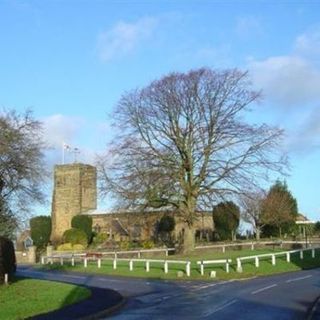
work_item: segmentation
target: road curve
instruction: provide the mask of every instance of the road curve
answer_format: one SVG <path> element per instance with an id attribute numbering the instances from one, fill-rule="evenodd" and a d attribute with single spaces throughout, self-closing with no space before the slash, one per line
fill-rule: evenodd
<path id="1" fill-rule="evenodd" d="M 314 302 L 320 295 L 320 269 L 307 270 L 241 281 L 216 281 L 210 282 L 200 281 L 165 281 L 83 274 L 68 272 L 40 271 L 29 267 L 18 267 L 18 275 L 22 276 L 80 284 L 100 288 L 109 288 L 117 291 L 128 300 L 126 305 L 117 312 L 111 315 L 112 319 L 198 319 L 233 319 L 250 320 L 254 319 L 265 320 L 273 319 L 284 320 L 306 319 L 309 312 L 312 308 Z"/>

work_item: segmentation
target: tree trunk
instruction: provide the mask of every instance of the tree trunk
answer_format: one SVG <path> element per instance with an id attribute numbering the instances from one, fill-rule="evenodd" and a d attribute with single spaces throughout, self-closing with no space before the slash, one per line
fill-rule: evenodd
<path id="1" fill-rule="evenodd" d="M 195 247 L 195 234 L 193 226 L 188 224 L 185 224 L 184 232 L 183 236 L 182 253 L 187 254 L 185 253 L 189 253 L 193 251 Z"/>
<path id="2" fill-rule="evenodd" d="M 259 227 L 257 227 L 256 230 L 256 240 L 259 241 L 260 239 L 260 234 L 261 232 Z"/>
<path id="3" fill-rule="evenodd" d="M 279 236 L 280 240 L 282 236 L 282 230 L 280 225 L 279 227 Z"/>

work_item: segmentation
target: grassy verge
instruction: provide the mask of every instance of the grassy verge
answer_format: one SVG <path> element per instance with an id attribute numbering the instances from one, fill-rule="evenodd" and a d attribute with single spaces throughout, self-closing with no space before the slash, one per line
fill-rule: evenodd
<path id="1" fill-rule="evenodd" d="M 58 309 L 70 304 L 74 303 L 89 297 L 90 295 L 90 290 L 73 285 L 54 282 L 41 280 L 28 279 L 20 278 L 16 278 L 9 286 L 0 286 L 0 319 L 13 320 L 26 318 Z"/>
<path id="2" fill-rule="evenodd" d="M 260 266 L 255 268 L 254 260 L 242 261 L 243 273 L 236 272 L 236 257 L 251 256 L 260 254 L 284 251 L 280 249 L 258 249 L 253 251 L 246 249 L 247 250 L 220 252 L 204 252 L 196 251 L 192 256 L 176 255 L 165 257 L 169 260 L 187 260 L 191 261 L 191 277 L 184 276 L 182 279 L 209 280 L 209 271 L 216 270 L 218 279 L 238 279 L 294 271 L 311 268 L 320 267 L 320 250 L 316 250 L 316 258 L 311 258 L 311 251 L 304 252 L 304 259 L 300 259 L 299 253 L 295 253 L 291 255 L 291 262 L 288 263 L 285 256 L 276 257 L 276 264 L 274 267 L 271 262 L 271 257 L 260 259 Z M 61 266 L 59 264 L 47 265 L 41 268 L 50 269 L 83 272 L 112 275 L 164 279 L 177 279 L 177 271 L 185 271 L 185 266 L 181 264 L 169 264 L 169 271 L 166 275 L 163 270 L 163 264 L 159 263 L 151 263 L 149 272 L 145 272 L 145 264 L 142 262 L 134 262 L 133 271 L 129 271 L 128 262 L 118 261 L 117 269 L 113 270 L 112 261 L 102 261 L 101 268 L 97 268 L 97 262 L 88 262 L 87 268 L 84 268 L 83 263 L 78 262 L 73 268 L 68 262 Z M 224 265 L 213 265 L 205 266 L 205 275 L 201 276 L 199 268 L 195 261 L 202 260 L 227 259 L 233 259 L 230 268 L 230 273 L 226 273 Z M 165 259 L 163 256 L 161 259 Z"/>

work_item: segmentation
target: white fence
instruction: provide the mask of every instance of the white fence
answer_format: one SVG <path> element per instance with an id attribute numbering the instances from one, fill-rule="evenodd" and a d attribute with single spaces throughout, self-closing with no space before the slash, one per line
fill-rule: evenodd
<path id="1" fill-rule="evenodd" d="M 48 263 L 53 264 L 54 260 L 59 261 L 62 266 L 67 261 L 71 261 L 71 265 L 75 266 L 76 259 L 77 260 L 83 261 L 83 266 L 87 269 L 89 261 L 97 261 L 97 267 L 101 268 L 102 261 L 113 261 L 113 269 L 117 269 L 118 262 L 124 261 L 129 262 L 129 270 L 132 271 L 134 266 L 134 262 L 144 263 L 146 272 L 150 272 L 150 264 L 163 264 L 163 269 L 165 273 L 169 273 L 169 264 L 181 264 L 185 265 L 185 271 L 187 276 L 190 276 L 191 270 L 191 262 L 183 260 L 175 260 L 153 259 L 129 258 L 119 258 L 117 257 L 113 258 L 109 258 L 105 257 L 101 254 L 90 255 L 88 256 L 85 254 L 66 254 L 62 255 L 43 256 L 41 260 L 42 264 Z"/>
<path id="2" fill-rule="evenodd" d="M 252 251 L 254 250 L 256 246 L 263 245 L 268 245 L 279 246 L 281 247 L 281 249 L 284 244 L 297 244 L 306 245 L 306 241 L 284 241 L 281 240 L 277 241 L 269 241 L 249 242 L 242 242 L 226 244 L 204 245 L 206 246 L 196 246 L 195 249 L 204 249 L 217 248 L 221 248 L 223 253 L 226 251 L 226 248 L 239 247 L 246 247 L 244 246 L 250 247 Z M 307 245 L 311 246 L 313 244 L 320 244 L 320 240 L 319 242 L 309 242 L 311 241 L 307 242 Z"/>
<path id="3" fill-rule="evenodd" d="M 240 257 L 236 259 L 237 263 L 237 272 L 242 272 L 242 261 L 249 260 L 254 260 L 256 265 L 254 266 L 259 267 L 261 258 L 271 257 L 271 261 L 272 265 L 276 265 L 276 257 L 279 256 L 286 256 L 286 261 L 289 262 L 291 261 L 291 254 L 298 253 L 299 253 L 301 259 L 305 258 L 304 257 L 304 252 L 307 251 L 311 251 L 311 254 L 312 258 L 315 258 L 315 250 L 320 248 L 305 248 L 307 249 L 302 249 L 286 251 L 281 252 L 271 253 L 256 255 L 252 256 Z"/>
<path id="4" fill-rule="evenodd" d="M 229 273 L 230 269 L 229 270 L 229 266 L 232 261 L 231 259 L 222 259 L 220 260 L 207 260 L 197 261 L 197 264 L 200 265 L 200 272 L 203 277 L 204 273 L 204 267 L 205 265 L 216 264 L 225 264 L 226 272 Z"/>

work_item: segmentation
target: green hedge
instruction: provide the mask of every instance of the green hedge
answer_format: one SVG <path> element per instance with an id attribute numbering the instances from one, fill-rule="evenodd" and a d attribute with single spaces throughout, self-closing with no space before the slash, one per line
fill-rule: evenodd
<path id="1" fill-rule="evenodd" d="M 4 283 L 4 275 L 8 273 L 10 279 L 15 272 L 16 270 L 16 260 L 15 255 L 14 246 L 12 241 L 6 238 L 2 237 L 0 237 L 0 285 Z"/>
<path id="2" fill-rule="evenodd" d="M 87 242 L 90 243 L 92 238 L 92 219 L 90 216 L 86 215 L 77 215 L 73 217 L 71 223 L 72 228 L 80 229 L 80 230 L 84 231 L 87 237 Z"/>
<path id="3" fill-rule="evenodd" d="M 31 237 L 33 241 L 35 246 L 39 248 L 42 248 L 46 246 L 50 240 L 51 230 L 51 217 L 49 216 L 38 216 L 30 219 L 30 221 Z"/>
<path id="4" fill-rule="evenodd" d="M 66 230 L 63 235 L 63 242 L 66 243 L 71 243 L 72 245 L 79 244 L 86 246 L 87 246 L 88 242 L 86 233 L 82 230 L 74 228 L 73 228 Z"/>

